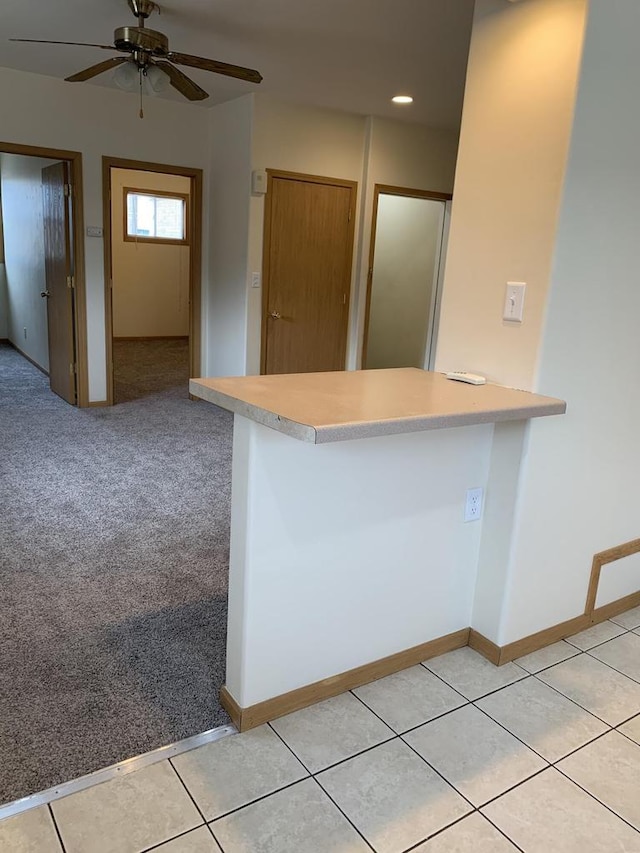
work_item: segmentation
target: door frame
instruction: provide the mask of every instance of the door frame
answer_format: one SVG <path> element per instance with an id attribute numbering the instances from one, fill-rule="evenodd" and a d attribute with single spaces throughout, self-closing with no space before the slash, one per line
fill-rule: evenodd
<path id="1" fill-rule="evenodd" d="M 368 263 L 365 308 L 364 331 L 361 352 L 361 365 L 365 370 L 370 316 L 370 309 L 375 251 L 379 198 L 380 194 L 439 201 L 450 202 L 453 194 L 434 191 L 408 188 L 382 184 L 374 184 L 374 193 Z"/>
<path id="2" fill-rule="evenodd" d="M 357 207 L 358 182 L 354 181 L 267 168 L 267 189 L 264 210 L 262 273 L 262 300 L 260 373 L 265 375 L 267 356 L 267 312 L 269 295 L 270 248 L 272 220 L 272 188 L 274 179 L 301 181 L 348 188 L 352 191 L 350 225 L 348 243 L 348 276 L 344 273 L 347 279 L 346 302 L 348 309 L 345 321 L 344 335 L 344 365 L 346 369 L 350 312 L 351 314 L 351 290 L 353 274 L 355 230 Z"/>
<path id="3" fill-rule="evenodd" d="M 72 256 L 75 297 L 73 301 L 73 319 L 75 342 L 75 359 L 77 368 L 76 391 L 76 406 L 81 407 L 89 407 L 88 376 L 87 326 L 84 230 L 83 173 L 81 152 L 0 141 L 0 153 L 48 159 L 69 162 L 71 188 L 71 210 L 72 224 L 70 236 Z"/>
<path id="4" fill-rule="evenodd" d="M 201 293 L 202 267 L 203 173 L 202 169 L 103 156 L 102 161 L 104 257 L 105 327 L 107 378 L 107 398 L 106 405 L 111 406 L 114 402 L 113 337 L 112 274 L 111 172 L 113 168 L 152 172 L 190 178 L 190 212 L 188 230 L 190 236 L 189 271 L 189 363 L 190 377 L 200 377 L 201 363 L 202 316 Z"/>

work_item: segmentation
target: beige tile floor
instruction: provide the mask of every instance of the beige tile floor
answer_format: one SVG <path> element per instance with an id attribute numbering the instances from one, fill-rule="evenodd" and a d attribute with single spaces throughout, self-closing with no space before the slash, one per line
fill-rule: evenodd
<path id="1" fill-rule="evenodd" d="M 470 649 L 458 650 L 246 733 L 224 738 L 0 822 L 0 853 L 296 853 L 402 853 L 409 850 L 421 853 L 560 853 L 640 853 L 640 607 L 498 670 Z"/>

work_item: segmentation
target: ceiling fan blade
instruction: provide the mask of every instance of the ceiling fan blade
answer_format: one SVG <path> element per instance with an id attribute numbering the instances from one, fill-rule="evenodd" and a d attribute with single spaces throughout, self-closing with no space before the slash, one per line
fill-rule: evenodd
<path id="1" fill-rule="evenodd" d="M 9 41 L 15 42 L 49 44 L 66 45 L 85 46 L 116 51 L 118 49 L 113 45 L 110 46 L 90 43 L 83 43 L 60 41 L 43 40 L 33 39 L 10 38 Z"/>
<path id="2" fill-rule="evenodd" d="M 114 57 L 97 64 L 96 64 L 81 71 L 64 79 L 68 82 L 83 82 L 92 78 L 123 63 L 130 62 L 129 57 Z"/>
<path id="3" fill-rule="evenodd" d="M 203 100 L 209 97 L 209 94 L 188 77 L 183 72 L 166 61 L 157 61 L 153 63 L 168 75 L 171 85 L 180 92 L 183 96 L 192 101 Z"/>
<path id="4" fill-rule="evenodd" d="M 260 83 L 263 79 L 261 74 L 258 71 L 226 63 L 181 53 L 171 51 L 168 55 L 169 60 L 178 64 L 184 65 L 228 76 L 255 83 Z"/>

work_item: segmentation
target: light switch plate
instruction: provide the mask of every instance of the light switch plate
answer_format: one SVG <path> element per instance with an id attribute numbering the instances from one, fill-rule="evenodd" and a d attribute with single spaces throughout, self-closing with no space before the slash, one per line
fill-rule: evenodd
<path id="1" fill-rule="evenodd" d="M 98 226 L 87 226 L 86 231 L 87 236 L 92 237 L 99 237 L 97 238 L 103 237 L 103 228 Z"/>
<path id="2" fill-rule="evenodd" d="M 261 284 L 261 274 L 258 272 L 252 272 L 251 277 L 251 288 L 260 288 Z"/>
<path id="3" fill-rule="evenodd" d="M 523 313 L 526 282 L 507 282 L 503 315 L 503 319 L 510 322 L 521 323 L 523 320 Z"/>

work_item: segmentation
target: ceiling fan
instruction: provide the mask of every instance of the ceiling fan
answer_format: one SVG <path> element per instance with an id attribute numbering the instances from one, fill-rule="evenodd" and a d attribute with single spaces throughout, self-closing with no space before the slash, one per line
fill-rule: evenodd
<path id="1" fill-rule="evenodd" d="M 37 43 L 86 46 L 107 50 L 115 50 L 129 55 L 125 57 L 113 57 L 89 67 L 65 79 L 69 82 L 83 82 L 109 70 L 126 64 L 133 69 L 138 78 L 141 92 L 144 79 L 148 79 L 154 89 L 159 90 L 152 80 L 164 77 L 158 72 L 164 72 L 170 84 L 186 98 L 192 101 L 205 100 L 209 94 L 175 66 L 182 65 L 217 73 L 254 83 L 261 83 L 262 77 L 258 71 L 218 61 L 177 52 L 170 50 L 168 38 L 162 33 L 145 27 L 145 21 L 154 11 L 161 12 L 158 4 L 149 0 L 128 0 L 128 4 L 139 24 L 115 29 L 113 45 L 91 44 L 33 39 L 10 39 L 11 41 Z"/>

